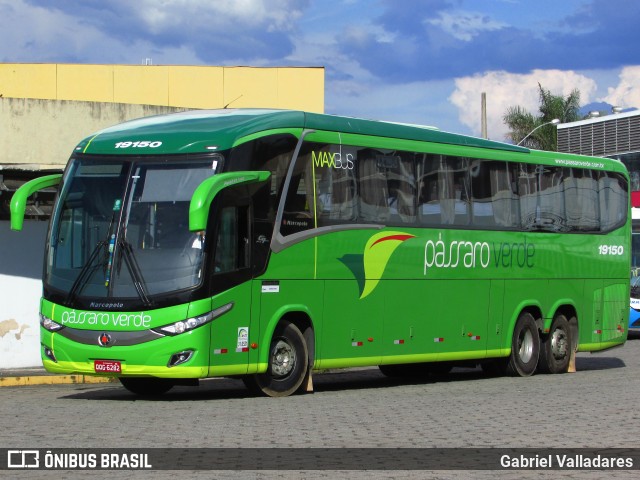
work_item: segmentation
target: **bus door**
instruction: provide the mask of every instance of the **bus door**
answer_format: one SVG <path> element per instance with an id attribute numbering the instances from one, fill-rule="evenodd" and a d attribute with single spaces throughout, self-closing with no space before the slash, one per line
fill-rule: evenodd
<path id="1" fill-rule="evenodd" d="M 251 209 L 245 187 L 228 188 L 219 195 L 217 208 L 212 209 L 213 222 L 211 222 L 213 236 L 211 248 L 212 253 L 211 268 L 212 310 L 229 306 L 231 309 L 211 323 L 210 375 L 233 375 L 246 374 L 250 356 L 249 340 L 252 333 L 252 316 L 251 247 L 250 243 L 251 227 Z"/>

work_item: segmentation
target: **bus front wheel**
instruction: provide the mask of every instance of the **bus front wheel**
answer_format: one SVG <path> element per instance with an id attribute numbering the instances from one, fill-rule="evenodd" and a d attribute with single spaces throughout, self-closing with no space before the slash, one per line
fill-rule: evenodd
<path id="1" fill-rule="evenodd" d="M 534 317 L 528 312 L 522 312 L 518 318 L 514 330 L 512 339 L 511 352 L 507 366 L 507 372 L 512 375 L 525 377 L 531 375 L 535 372 L 538 362 L 540 350 L 540 339 L 537 326 Z"/>
<path id="2" fill-rule="evenodd" d="M 309 363 L 307 346 L 303 335 L 293 323 L 287 322 L 281 322 L 276 328 L 269 349 L 268 367 L 265 373 L 248 376 L 243 379 L 246 386 L 251 390 L 272 397 L 281 397 L 291 395 L 299 389 L 307 373 Z"/>
<path id="3" fill-rule="evenodd" d="M 553 319 L 549 334 L 544 336 L 541 343 L 541 350 L 539 364 L 539 369 L 541 372 L 554 374 L 567 372 L 569 365 L 572 351 L 572 342 L 570 324 L 565 315 L 559 314 Z"/>

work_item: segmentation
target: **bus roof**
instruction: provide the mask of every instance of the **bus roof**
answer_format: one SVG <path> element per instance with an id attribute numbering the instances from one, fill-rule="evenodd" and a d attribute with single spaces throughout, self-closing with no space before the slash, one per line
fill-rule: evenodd
<path id="1" fill-rule="evenodd" d="M 102 130 L 80 142 L 75 150 L 82 153 L 112 155 L 134 155 L 200 153 L 227 149 L 262 134 L 291 132 L 299 134 L 303 129 L 382 137 L 499 151 L 506 153 L 535 154 L 537 161 L 568 165 L 591 164 L 590 157 L 554 152 L 537 151 L 515 145 L 447 132 L 430 127 L 288 110 L 260 109 L 220 109 L 216 110 L 193 110 L 132 120 Z M 621 162 L 605 158 L 599 158 L 596 168 L 627 171 Z M 574 162 L 568 162 L 559 158 L 585 160 Z"/>
<path id="2" fill-rule="evenodd" d="M 300 111 L 256 109 L 222 109 L 218 110 L 196 110 L 149 117 L 128 121 L 100 131 L 79 143 L 75 150 L 86 153 L 105 154 L 195 153 L 230 148 L 244 137 L 271 130 L 292 129 L 310 129 L 448 144 L 522 152 L 528 152 L 528 149 L 509 144 L 445 132 L 429 127 L 304 112 Z M 163 142 L 160 146 L 153 148 L 123 148 L 120 142 Z"/>

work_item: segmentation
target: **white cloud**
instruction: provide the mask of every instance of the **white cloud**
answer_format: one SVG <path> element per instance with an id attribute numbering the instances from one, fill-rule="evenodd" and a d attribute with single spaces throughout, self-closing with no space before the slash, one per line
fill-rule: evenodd
<path id="1" fill-rule="evenodd" d="M 591 102 L 597 87 L 596 82 L 592 79 L 572 71 L 548 70 L 535 70 L 527 74 L 517 74 L 501 71 L 487 72 L 483 74 L 455 79 L 456 89 L 448 99 L 458 108 L 458 114 L 460 122 L 469 127 L 474 135 L 481 135 L 481 92 L 487 92 L 487 116 L 488 136 L 493 140 L 504 141 L 508 128 L 502 123 L 502 118 L 508 107 L 519 105 L 537 116 L 539 109 L 539 84 L 553 94 L 566 96 L 570 94 L 573 89 L 579 89 L 581 96 L 581 104 L 586 104 Z"/>
<path id="2" fill-rule="evenodd" d="M 497 30 L 507 26 L 506 24 L 490 19 L 484 14 L 472 12 L 454 11 L 442 11 L 438 13 L 438 18 L 428 19 L 424 22 L 438 27 L 458 40 L 469 41 L 482 32 L 487 31 Z"/>
<path id="3" fill-rule="evenodd" d="M 381 25 L 366 24 L 356 25 L 351 25 L 346 28 L 345 34 L 345 38 L 354 44 L 362 46 L 366 45 L 371 40 L 377 43 L 392 43 L 397 37 L 397 35 L 384 29 Z"/>
<path id="4" fill-rule="evenodd" d="M 159 33 L 170 31 L 175 31 L 176 27 L 183 28 L 187 26 L 192 29 L 195 23 L 200 28 L 207 25 L 211 28 L 228 28 L 234 26 L 241 25 L 247 28 L 254 28 L 265 25 L 268 31 L 288 31 L 292 29 L 296 20 L 301 17 L 302 11 L 295 6 L 300 2 L 296 0 L 215 0 L 165 0 L 161 2 L 154 0 L 144 0 L 136 2 L 126 3 L 126 7 L 137 11 L 140 19 L 146 23 L 152 32 Z"/>
<path id="5" fill-rule="evenodd" d="M 609 87 L 607 95 L 601 100 L 615 106 L 619 106 L 625 108 L 633 107 L 640 108 L 640 66 L 631 66 L 623 68 L 619 76 L 619 84 L 615 87 Z"/>

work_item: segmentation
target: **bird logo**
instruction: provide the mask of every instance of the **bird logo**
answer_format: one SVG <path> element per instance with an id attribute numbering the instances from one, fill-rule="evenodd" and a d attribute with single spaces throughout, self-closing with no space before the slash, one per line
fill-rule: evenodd
<path id="1" fill-rule="evenodd" d="M 391 256 L 396 249 L 405 241 L 415 237 L 416 236 L 404 232 L 394 231 L 385 231 L 371 236 L 365 245 L 363 254 L 359 255 L 346 255 L 340 259 L 351 271 L 354 275 L 359 284 L 360 290 L 360 299 L 363 299 L 373 292 L 377 286 L 385 270 Z"/>

